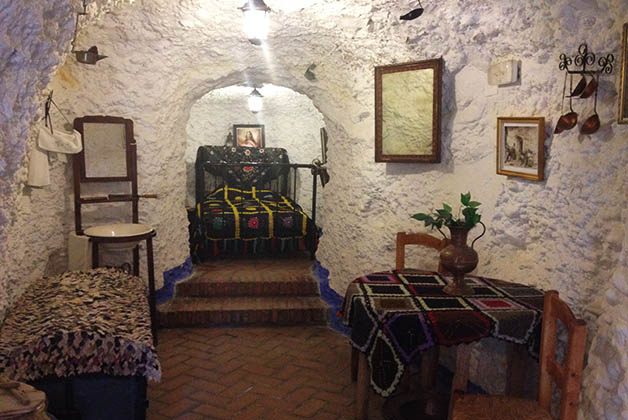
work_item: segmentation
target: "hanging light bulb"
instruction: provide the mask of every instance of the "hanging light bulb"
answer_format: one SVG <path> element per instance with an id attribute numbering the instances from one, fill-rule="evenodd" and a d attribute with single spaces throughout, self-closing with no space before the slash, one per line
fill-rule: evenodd
<path id="1" fill-rule="evenodd" d="M 263 96 L 255 87 L 248 96 L 248 105 L 249 109 L 251 112 L 256 113 L 262 110 L 263 106 Z"/>
<path id="2" fill-rule="evenodd" d="M 250 42 L 256 45 L 261 45 L 262 42 L 267 39 L 268 30 L 267 23 L 267 14 L 271 9 L 267 6 L 263 0 L 248 0 L 241 8 L 244 14 L 245 33 Z"/>

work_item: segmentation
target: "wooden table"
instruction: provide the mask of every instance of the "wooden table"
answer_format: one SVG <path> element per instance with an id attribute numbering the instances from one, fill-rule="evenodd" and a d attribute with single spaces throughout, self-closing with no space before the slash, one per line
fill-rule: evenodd
<path id="1" fill-rule="evenodd" d="M 520 390 L 523 380 L 512 380 L 525 374 L 525 367 L 521 361 L 525 352 L 537 357 L 539 348 L 543 299 L 543 292 L 530 286 L 474 276 L 468 276 L 467 281 L 474 291 L 473 296 L 450 296 L 442 290 L 450 280 L 434 272 L 418 270 L 400 270 L 398 271 L 371 273 L 355 280 L 348 286 L 342 311 L 343 322 L 352 329 L 350 340 L 353 347 L 359 353 L 357 366 L 356 419 L 367 419 L 369 384 L 377 393 L 385 397 L 390 396 L 396 389 L 407 365 L 423 355 L 428 359 L 435 354 L 434 349 L 441 345 L 457 345 L 457 362 L 452 388 L 456 390 L 465 390 L 469 373 L 470 343 L 489 337 L 501 339 L 514 344 L 509 350 L 509 355 L 513 362 L 509 367 L 509 391 L 515 393 Z M 422 362 L 424 369 L 431 364 L 427 359 Z"/>
<path id="2" fill-rule="evenodd" d="M 92 244 L 92 268 L 98 268 L 99 264 L 99 245 L 102 243 L 124 243 L 142 241 L 146 241 L 147 270 L 149 291 L 149 305 L 153 338 L 155 347 L 158 343 L 157 332 L 157 322 L 154 266 L 152 238 L 156 236 L 156 232 L 153 228 L 151 231 L 143 234 L 131 236 L 117 237 L 89 236 Z M 133 248 L 133 275 L 139 276 L 139 244 Z"/>

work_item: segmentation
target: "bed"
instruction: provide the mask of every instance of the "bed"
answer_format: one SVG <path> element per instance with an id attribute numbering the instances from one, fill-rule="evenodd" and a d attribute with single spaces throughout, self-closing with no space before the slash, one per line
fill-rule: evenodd
<path id="1" fill-rule="evenodd" d="M 107 419 L 145 419 L 147 403 L 146 392 L 147 380 L 159 381 L 161 371 L 153 341 L 146 286 L 143 280 L 117 269 L 99 268 L 94 270 L 68 272 L 58 276 L 40 279 L 30 286 L 9 311 L 0 329 L 0 375 L 27 382 L 46 393 L 49 411 L 59 420 L 70 419 L 94 420 Z"/>
<path id="2" fill-rule="evenodd" d="M 200 146 L 195 163 L 196 207 L 189 210 L 190 232 L 190 250 L 193 261 L 198 262 L 225 255 L 272 254 L 306 251 L 314 258 L 318 242 L 319 231 L 315 223 L 316 209 L 316 183 L 320 168 L 313 164 L 291 164 L 286 150 L 282 148 L 257 148 L 222 146 Z M 312 176 L 312 202 L 310 216 L 295 200 L 302 178 L 296 173 L 300 169 L 308 169 Z"/>

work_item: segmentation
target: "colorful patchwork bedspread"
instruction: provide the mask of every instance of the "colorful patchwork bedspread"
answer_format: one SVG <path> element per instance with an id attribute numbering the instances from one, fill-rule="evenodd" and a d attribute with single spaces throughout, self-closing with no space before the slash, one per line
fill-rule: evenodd
<path id="1" fill-rule="evenodd" d="M 474 290 L 474 296 L 450 296 L 443 289 L 449 280 L 437 273 L 412 270 L 397 271 L 373 273 L 354 280 L 348 287 L 341 313 L 344 324 L 352 328 L 350 340 L 353 346 L 367 355 L 371 368 L 371 383 L 376 392 L 383 396 L 390 396 L 395 390 L 407 365 L 423 351 L 437 345 L 448 346 L 473 342 L 486 337 L 492 337 L 527 346 L 531 355 L 538 356 L 544 293 L 530 286 L 468 275 L 466 280 Z"/>
<path id="2" fill-rule="evenodd" d="M 148 379 L 158 381 L 161 375 L 161 370 L 153 344 L 146 286 L 143 280 L 116 269 L 100 268 L 83 272 L 76 271 L 49 278 L 42 278 L 30 286 L 9 311 L 0 329 L 0 374 L 19 380 L 33 380 L 51 375 L 65 377 L 87 373 L 100 373 L 119 376 L 144 376 Z"/>
<path id="3" fill-rule="evenodd" d="M 216 246 L 218 241 L 235 240 L 246 243 L 251 242 L 251 252 L 256 252 L 257 246 L 262 247 L 264 243 L 275 240 L 286 241 L 296 241 L 301 243 L 300 248 L 304 248 L 306 242 L 312 241 L 316 234 L 316 228 L 312 222 L 297 203 L 274 191 L 263 189 L 259 190 L 254 187 L 243 189 L 224 186 L 208 194 L 202 203 L 197 204 L 195 219 L 191 221 L 191 243 L 193 256 L 202 247 Z"/>

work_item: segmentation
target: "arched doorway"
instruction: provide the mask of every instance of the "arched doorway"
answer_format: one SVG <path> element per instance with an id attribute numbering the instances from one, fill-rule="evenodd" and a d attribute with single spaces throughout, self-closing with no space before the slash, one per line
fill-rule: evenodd
<path id="1" fill-rule="evenodd" d="M 185 154 L 186 174 L 186 206 L 194 206 L 195 177 L 194 164 L 198 147 L 205 145 L 224 145 L 233 125 L 252 124 L 264 125 L 265 136 L 264 147 L 278 147 L 286 149 L 291 163 L 299 163 L 308 164 L 321 156 L 320 128 L 324 126 L 324 117 L 317 109 L 310 98 L 289 88 L 265 83 L 259 90 L 263 95 L 264 106 L 260 112 L 254 113 L 248 110 L 248 96 L 253 88 L 242 85 L 234 85 L 213 90 L 204 95 L 192 105 L 186 128 L 187 141 Z M 311 214 L 312 192 L 311 176 L 307 170 L 300 170 L 297 179 L 297 189 L 296 200 L 303 208 L 307 214 Z M 323 202 L 320 188 L 317 195 L 317 226 L 323 226 Z"/>

